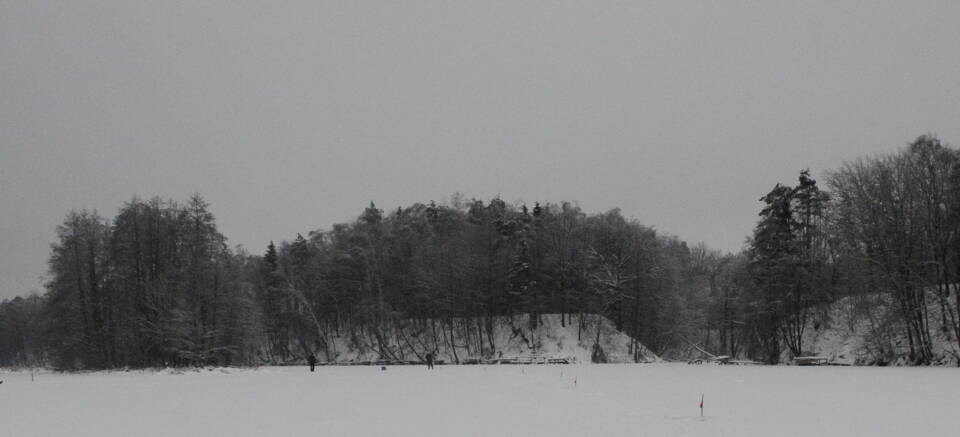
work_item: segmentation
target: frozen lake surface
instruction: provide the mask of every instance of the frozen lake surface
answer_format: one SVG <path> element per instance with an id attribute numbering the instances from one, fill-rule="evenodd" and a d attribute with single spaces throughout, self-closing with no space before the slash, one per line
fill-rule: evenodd
<path id="1" fill-rule="evenodd" d="M 321 367 L 313 374 L 303 367 L 144 372 L 103 372 L 79 374 L 40 373 L 32 383 L 29 372 L 0 373 L 0 435 L 129 436 L 297 435 L 390 436 L 847 436 L 960 436 L 955 413 L 960 403 L 960 368 L 897 368 L 686 365 L 682 364 L 525 366 L 437 366 L 432 372 L 423 367 Z M 705 394 L 705 418 L 699 415 L 700 394 Z"/>

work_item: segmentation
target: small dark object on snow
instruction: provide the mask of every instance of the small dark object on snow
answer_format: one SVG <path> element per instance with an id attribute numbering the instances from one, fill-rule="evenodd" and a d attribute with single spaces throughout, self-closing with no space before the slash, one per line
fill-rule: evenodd
<path id="1" fill-rule="evenodd" d="M 433 353 L 428 353 L 426 356 L 426 360 L 428 368 L 429 369 L 433 369 L 434 361 L 434 357 Z"/>
<path id="2" fill-rule="evenodd" d="M 383 371 L 387 370 L 387 367 L 385 366 L 381 366 L 381 371 Z"/>
<path id="3" fill-rule="evenodd" d="M 314 372 L 315 367 L 317 363 L 317 358 L 312 353 L 307 359 L 310 369 L 311 372 Z"/>

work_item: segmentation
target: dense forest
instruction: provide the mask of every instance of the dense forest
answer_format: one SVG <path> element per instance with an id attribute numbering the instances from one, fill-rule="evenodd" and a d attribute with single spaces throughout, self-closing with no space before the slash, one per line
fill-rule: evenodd
<path id="1" fill-rule="evenodd" d="M 446 203 L 427 202 L 385 211 L 370 203 L 355 220 L 267 245 L 254 254 L 230 245 L 218 230 L 210 206 L 197 194 L 185 202 L 135 198 L 121 206 L 113 219 L 91 211 L 71 211 L 57 229 L 49 260 L 49 277 L 44 294 L 5 300 L 0 305 L 0 366 L 45 365 L 63 369 L 216 365 L 251 365 L 297 361 L 347 330 L 362 329 L 376 337 L 388 326 L 413 320 L 449 321 L 456 318 L 476 320 L 482 354 L 496 353 L 481 340 L 490 319 L 523 315 L 534 330 L 543 314 L 559 314 L 564 324 L 588 314 L 604 314 L 618 329 L 663 357 L 681 358 L 693 348 L 773 363 L 809 352 L 803 333 L 824 319 L 827 307 L 843 299 L 861 302 L 866 315 L 878 296 L 893 303 L 873 322 L 877 337 L 888 342 L 906 341 L 911 364 L 933 363 L 932 329 L 960 344 L 960 151 L 924 135 L 900 151 L 847 162 L 818 181 L 802 170 L 794 184 L 776 184 L 768 193 L 757 193 L 759 218 L 741 253 L 725 254 L 700 244 L 692 245 L 623 216 L 618 209 L 590 215 L 571 202 L 525 204 L 455 197 Z"/>

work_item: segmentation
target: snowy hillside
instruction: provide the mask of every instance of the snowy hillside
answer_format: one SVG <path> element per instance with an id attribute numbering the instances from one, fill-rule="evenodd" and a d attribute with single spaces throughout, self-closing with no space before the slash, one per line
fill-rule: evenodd
<path id="1" fill-rule="evenodd" d="M 849 297 L 840 300 L 826 308 L 825 312 L 811 320 L 804 336 L 804 350 L 816 355 L 827 357 L 833 362 L 845 364 L 906 364 L 909 347 L 903 328 L 887 313 L 893 309 L 889 296 L 877 294 L 866 296 Z M 933 297 L 928 302 L 929 323 L 935 364 L 955 365 L 960 355 L 956 342 L 940 321 L 940 309 Z"/>
<path id="2" fill-rule="evenodd" d="M 345 363 L 382 360 L 395 361 L 421 361 L 428 351 L 436 350 L 440 359 L 447 363 L 475 362 L 482 359 L 545 358 L 557 358 L 584 363 L 591 362 L 599 338 L 599 360 L 603 362 L 651 362 L 659 359 L 643 345 L 616 329 L 608 319 L 594 315 L 585 315 L 582 320 L 577 316 L 568 316 L 564 322 L 559 314 L 541 315 L 537 327 L 533 328 L 527 315 L 489 319 L 473 318 L 457 318 L 446 320 L 408 320 L 388 327 L 381 332 L 365 329 L 342 329 L 339 336 L 327 335 L 327 345 L 319 345 L 316 355 L 322 361 L 333 363 Z"/>

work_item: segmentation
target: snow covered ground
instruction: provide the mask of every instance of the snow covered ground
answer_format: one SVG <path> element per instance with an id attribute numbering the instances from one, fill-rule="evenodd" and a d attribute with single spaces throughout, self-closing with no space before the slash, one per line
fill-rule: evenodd
<path id="1" fill-rule="evenodd" d="M 526 366 L 439 366 L 431 372 L 423 367 L 320 367 L 313 375 L 304 368 L 219 369 L 182 372 L 111 372 L 76 374 L 40 373 L 32 383 L 29 372 L 0 373 L 0 436 L 58 435 L 83 436 L 303 435 L 346 436 L 794 436 L 956 436 L 960 431 L 954 418 L 960 401 L 960 368 L 921 368 L 745 366 L 666 364 L 581 364 Z M 705 394 L 705 418 L 701 418 L 698 406 L 701 393 Z"/>

